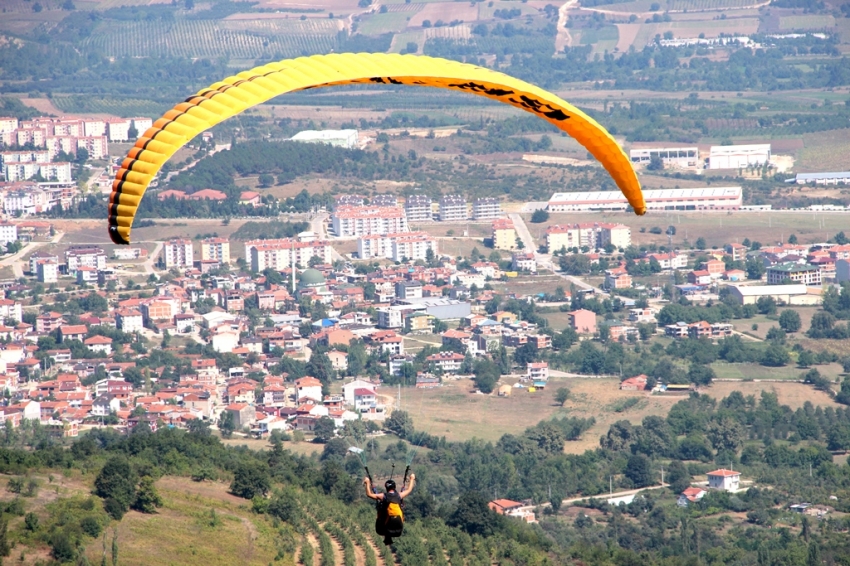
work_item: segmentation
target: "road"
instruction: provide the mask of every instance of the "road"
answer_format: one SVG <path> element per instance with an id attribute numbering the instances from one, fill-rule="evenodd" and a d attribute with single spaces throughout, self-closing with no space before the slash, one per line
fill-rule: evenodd
<path id="1" fill-rule="evenodd" d="M 511 213 L 509 217 L 513 223 L 518 236 L 522 242 L 525 250 L 536 254 L 537 247 L 535 244 L 534 239 L 522 216 L 516 213 Z"/>
<path id="2" fill-rule="evenodd" d="M 164 242 L 157 242 L 156 246 L 153 252 L 151 252 L 146 260 L 142 264 L 147 274 L 151 274 L 155 271 L 153 267 L 164 245 Z"/>
<path id="3" fill-rule="evenodd" d="M 0 261 L 0 266 L 12 266 L 15 278 L 19 278 L 24 277 L 24 272 L 23 267 L 26 263 L 23 259 L 24 256 L 32 253 L 41 247 L 48 244 L 54 244 L 59 243 L 64 235 L 64 232 L 57 232 L 50 241 L 29 242 L 18 252 Z"/>
<path id="4" fill-rule="evenodd" d="M 594 496 L 585 496 L 566 499 L 562 500 L 561 507 L 567 506 L 594 498 L 598 500 L 606 500 L 614 498 L 618 498 L 637 494 L 644 491 L 662 489 L 670 486 L 665 483 L 664 484 L 637 489 L 630 490 L 607 494 L 601 494 Z M 527 511 L 542 507 L 551 507 L 550 503 L 546 502 L 539 505 L 534 505 L 522 507 L 520 510 Z"/>
<path id="5" fill-rule="evenodd" d="M 555 53 L 561 53 L 565 47 L 571 47 L 572 38 L 566 25 L 568 20 L 568 11 L 578 3 L 578 0 L 567 0 L 559 9 L 559 13 L 557 25 L 557 31 L 555 43 Z"/>
<path id="6" fill-rule="evenodd" d="M 319 239 L 325 240 L 329 239 L 326 228 L 327 225 L 328 213 L 319 213 L 317 216 L 310 220 L 311 229 Z M 332 245 L 331 248 L 331 256 L 334 261 L 347 261 L 347 258 L 338 253 Z"/>

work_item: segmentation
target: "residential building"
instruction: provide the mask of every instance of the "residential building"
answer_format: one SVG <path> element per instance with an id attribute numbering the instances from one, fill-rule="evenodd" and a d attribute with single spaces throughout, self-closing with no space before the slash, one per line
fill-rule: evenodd
<path id="1" fill-rule="evenodd" d="M 322 401 L 322 383 L 317 379 L 310 376 L 306 376 L 295 381 L 296 397 L 296 402 L 300 404 L 304 402 L 305 399 L 312 399 L 318 401 Z"/>
<path id="2" fill-rule="evenodd" d="M 630 228 L 622 224 L 612 223 L 577 223 L 579 224 L 554 225 L 547 227 L 547 247 L 551 253 L 562 250 L 568 251 L 574 248 L 600 249 L 610 244 L 618 249 L 625 249 L 631 245 L 631 235 Z"/>
<path id="3" fill-rule="evenodd" d="M 428 196 L 419 194 L 408 197 L 405 202 L 404 208 L 408 223 L 431 221 L 433 219 L 432 212 L 432 199 Z"/>
<path id="4" fill-rule="evenodd" d="M 97 270 L 102 270 L 107 268 L 107 257 L 105 252 L 102 248 L 93 246 L 73 246 L 65 252 L 65 257 L 69 275 L 75 275 L 79 267 L 88 267 Z"/>
<path id="5" fill-rule="evenodd" d="M 250 262 L 252 271 L 262 272 L 266 269 L 282 271 L 294 265 L 305 269 L 313 257 L 317 258 L 324 264 L 332 263 L 332 248 L 327 240 L 318 240 L 312 232 L 304 232 L 293 238 L 261 240 L 252 240 L 245 243 L 245 259 Z"/>
<path id="6" fill-rule="evenodd" d="M 720 469 L 707 473 L 708 479 L 708 487 L 711 489 L 717 489 L 732 492 L 738 491 L 740 481 L 741 473 L 733 470 L 721 469 Z"/>
<path id="7" fill-rule="evenodd" d="M 0 244 L 5 245 L 11 242 L 15 242 L 18 240 L 18 236 L 17 225 L 12 223 L 0 221 Z"/>
<path id="8" fill-rule="evenodd" d="M 389 234 L 409 231 L 407 221 L 403 208 L 397 207 L 353 206 L 344 206 L 338 208 L 333 212 L 332 221 L 333 230 L 337 237 L 355 237 L 374 234 Z"/>
<path id="9" fill-rule="evenodd" d="M 426 361 L 429 365 L 430 371 L 435 371 L 439 370 L 443 373 L 447 373 L 451 374 L 458 373 L 464 360 L 464 356 L 455 352 L 440 352 L 427 357 Z"/>
<path id="10" fill-rule="evenodd" d="M 422 290 L 423 286 L 420 281 L 400 281 L 395 284 L 395 293 L 397 298 L 401 299 L 422 298 Z"/>
<path id="11" fill-rule="evenodd" d="M 443 195 L 439 202 L 439 218 L 442 222 L 465 221 L 468 219 L 468 208 L 466 199 L 459 195 Z"/>
<path id="12" fill-rule="evenodd" d="M 424 232 L 406 232 L 382 235 L 373 235 L 361 236 L 358 240 L 358 258 L 363 259 L 384 258 L 399 262 L 406 260 L 413 261 L 426 259 L 430 250 L 432 256 L 437 257 L 437 239 Z"/>
<path id="13" fill-rule="evenodd" d="M 517 234 L 513 222 L 507 218 L 498 218 L 492 222 L 492 228 L 491 237 L 494 249 L 501 250 L 514 250 L 517 246 Z"/>
<path id="14" fill-rule="evenodd" d="M 637 376 L 631 377 L 624 380 L 620 383 L 620 390 L 631 391 L 642 391 L 646 388 L 648 376 L 642 374 Z"/>
<path id="15" fill-rule="evenodd" d="M 55 283 L 58 281 L 59 265 L 55 259 L 47 259 L 38 261 L 36 269 L 37 280 L 42 283 Z"/>
<path id="16" fill-rule="evenodd" d="M 579 333 L 590 334 L 595 334 L 597 330 L 596 319 L 596 314 L 592 311 L 584 309 L 581 309 L 569 312 L 568 317 L 570 326 Z"/>
<path id="17" fill-rule="evenodd" d="M 224 238 L 208 238 L 201 241 L 201 261 L 211 260 L 218 261 L 222 263 L 230 263 L 230 241 Z"/>
<path id="18" fill-rule="evenodd" d="M 536 273 L 537 268 L 536 258 L 534 252 L 526 252 L 514 251 L 512 254 L 512 269 L 515 271 L 520 271 L 532 273 Z"/>
<path id="19" fill-rule="evenodd" d="M 682 492 L 677 500 L 677 505 L 680 507 L 687 507 L 689 504 L 698 502 L 704 497 L 707 491 L 699 487 L 688 487 Z"/>
<path id="20" fill-rule="evenodd" d="M 502 212 L 500 199 L 496 197 L 485 197 L 481 198 L 476 198 L 473 203 L 472 212 L 472 216 L 474 220 L 488 220 L 497 218 L 501 216 Z"/>
<path id="21" fill-rule="evenodd" d="M 525 379 L 533 382 L 540 381 L 548 381 L 549 377 L 549 368 L 547 362 L 533 362 L 527 364 L 527 371 Z"/>
<path id="22" fill-rule="evenodd" d="M 768 285 L 780 285 L 787 281 L 810 286 L 817 286 L 821 285 L 821 271 L 819 267 L 807 264 L 803 265 L 792 262 L 787 262 L 768 267 L 766 270 L 767 281 Z"/>
<path id="23" fill-rule="evenodd" d="M 240 430 L 246 426 L 249 426 L 255 422 L 256 418 L 256 412 L 254 407 L 246 403 L 232 403 L 225 408 L 225 411 L 233 416 L 233 422 L 236 430 Z"/>
<path id="24" fill-rule="evenodd" d="M 144 327 L 143 322 L 143 317 L 140 311 L 128 308 L 116 310 L 116 327 L 123 332 L 130 333 L 138 332 L 142 331 Z"/>
<path id="25" fill-rule="evenodd" d="M 173 267 L 193 267 L 193 244 L 191 240 L 185 239 L 175 239 L 169 241 L 164 244 L 163 254 L 165 268 L 169 269 Z"/>
<path id="26" fill-rule="evenodd" d="M 497 499 L 487 503 L 490 509 L 498 514 L 518 518 L 528 523 L 535 523 L 536 519 L 533 510 L 521 503 L 505 499 Z"/>

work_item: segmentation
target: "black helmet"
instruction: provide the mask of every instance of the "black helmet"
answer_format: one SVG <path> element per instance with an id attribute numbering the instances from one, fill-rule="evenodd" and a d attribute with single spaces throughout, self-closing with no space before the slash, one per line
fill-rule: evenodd
<path id="1" fill-rule="evenodd" d="M 392 491 L 396 490 L 396 484 L 394 480 L 390 479 L 385 482 L 385 487 L 387 491 Z"/>

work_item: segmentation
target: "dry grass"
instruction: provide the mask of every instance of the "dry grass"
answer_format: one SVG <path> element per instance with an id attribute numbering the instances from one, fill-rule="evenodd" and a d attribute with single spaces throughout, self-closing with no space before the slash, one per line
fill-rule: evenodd
<path id="1" fill-rule="evenodd" d="M 196 483 L 184 478 L 165 477 L 156 483 L 165 505 L 153 516 L 130 511 L 117 526 L 120 559 L 122 564 L 203 564 L 207 565 L 254 564 L 269 564 L 275 557 L 274 532 L 267 523 L 250 512 L 250 502 L 230 495 L 225 483 L 211 482 Z M 100 563 L 102 544 L 99 540 L 89 544 L 85 552 L 92 563 Z M 209 519 L 213 508 L 218 519 L 218 526 L 210 526 Z"/>
<path id="2" fill-rule="evenodd" d="M 786 383 L 744 382 L 715 382 L 709 387 L 701 389 L 701 393 L 706 394 L 719 400 L 727 396 L 734 391 L 739 391 L 745 396 L 754 395 L 758 398 L 762 391 L 771 391 L 776 393 L 780 404 L 787 405 L 793 409 L 802 407 L 807 400 L 817 406 L 838 408 L 842 406 L 837 404 L 825 393 L 815 390 L 812 386 L 793 382 Z"/>

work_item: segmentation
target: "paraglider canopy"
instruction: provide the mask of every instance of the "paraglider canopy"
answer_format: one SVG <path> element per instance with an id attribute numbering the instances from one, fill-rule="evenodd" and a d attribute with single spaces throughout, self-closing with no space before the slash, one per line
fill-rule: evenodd
<path id="1" fill-rule="evenodd" d="M 165 162 L 180 148 L 201 132 L 249 108 L 289 92 L 328 86 L 355 84 L 388 84 L 435 87 L 471 93 L 511 105 L 534 114 L 575 138 L 606 168 L 637 214 L 645 214 L 646 207 L 638 179 L 627 156 L 608 132 L 586 114 L 555 95 L 526 82 L 483 67 L 433 57 L 392 54 L 349 54 L 311 56 L 271 63 L 241 73 L 214 84 L 175 106 L 142 135 L 128 153 L 116 175 L 109 201 L 108 219 L 110 236 L 116 244 L 129 244 L 131 227 L 140 201 L 149 184 Z"/>

